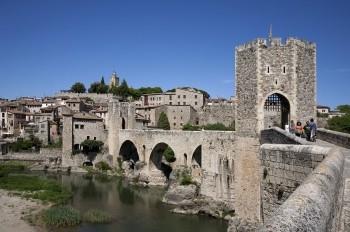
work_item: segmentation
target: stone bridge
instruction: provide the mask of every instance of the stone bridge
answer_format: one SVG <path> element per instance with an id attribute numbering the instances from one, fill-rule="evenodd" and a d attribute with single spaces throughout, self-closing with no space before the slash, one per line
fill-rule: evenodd
<path id="1" fill-rule="evenodd" d="M 216 131 L 204 131 L 150 130 L 120 129 L 115 136 L 111 137 L 109 143 L 114 143 L 110 148 L 110 154 L 112 154 L 115 159 L 141 161 L 145 163 L 143 171 L 155 184 L 161 175 L 163 178 L 169 174 L 164 166 L 163 152 L 168 146 L 174 151 L 175 161 L 170 165 L 171 169 L 176 169 L 182 167 L 188 167 L 191 171 L 192 177 L 201 183 L 200 188 L 201 195 L 214 198 L 214 199 L 226 202 L 234 207 L 236 211 L 253 218 L 260 218 L 260 211 L 259 162 L 258 157 L 259 141 L 254 138 L 245 138 L 237 136 L 236 132 Z"/>

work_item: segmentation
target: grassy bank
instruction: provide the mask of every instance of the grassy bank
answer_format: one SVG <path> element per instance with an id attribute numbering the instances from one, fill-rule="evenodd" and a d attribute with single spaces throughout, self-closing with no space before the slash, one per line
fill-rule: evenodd
<path id="1" fill-rule="evenodd" d="M 0 178 L 0 188 L 6 190 L 20 192 L 21 195 L 28 198 L 39 199 L 45 202 L 48 202 L 56 204 L 63 204 L 67 202 L 72 196 L 71 192 L 60 186 L 57 182 L 49 180 L 44 179 L 36 176 L 20 175 L 7 175 Z"/>
<path id="2" fill-rule="evenodd" d="M 62 187 L 60 184 L 55 181 L 42 178 L 38 176 L 32 176 L 23 174 L 23 172 L 27 170 L 27 164 L 22 162 L 5 162 L 0 164 L 0 188 L 10 191 L 13 191 L 24 197 L 29 198 L 38 199 L 47 202 L 55 204 L 63 204 L 67 202 L 72 196 L 71 192 Z"/>

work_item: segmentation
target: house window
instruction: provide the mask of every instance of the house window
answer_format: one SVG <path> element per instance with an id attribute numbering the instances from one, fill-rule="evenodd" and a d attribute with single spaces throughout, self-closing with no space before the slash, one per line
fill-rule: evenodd
<path id="1" fill-rule="evenodd" d="M 176 123 L 173 123 L 174 126 L 176 126 Z"/>
<path id="2" fill-rule="evenodd" d="M 197 105 L 197 102 L 195 102 L 195 105 Z"/>
<path id="3" fill-rule="evenodd" d="M 80 125 L 80 129 L 84 129 L 84 125 Z"/>
<path id="4" fill-rule="evenodd" d="M 186 99 L 186 95 L 183 95 L 183 98 Z"/>
<path id="5" fill-rule="evenodd" d="M 172 102 L 169 102 L 170 105 L 172 105 Z"/>
<path id="6" fill-rule="evenodd" d="M 77 124 L 75 124 L 75 129 L 79 129 L 79 125 Z"/>
<path id="7" fill-rule="evenodd" d="M 180 102 L 178 102 L 178 105 L 180 105 Z"/>
<path id="8" fill-rule="evenodd" d="M 174 121 L 176 118 L 177 117 L 174 117 Z"/>
<path id="9" fill-rule="evenodd" d="M 94 137 L 94 140 L 96 140 L 96 137 Z"/>
<path id="10" fill-rule="evenodd" d="M 178 98 L 180 98 L 180 95 L 178 95 Z"/>
<path id="11" fill-rule="evenodd" d="M 195 99 L 197 99 L 197 95 L 195 95 Z"/>
<path id="12" fill-rule="evenodd" d="M 2 117 L 5 117 L 5 113 L 2 113 Z"/>
<path id="13" fill-rule="evenodd" d="M 186 102 L 183 102 L 183 105 L 186 105 Z"/>
<path id="14" fill-rule="evenodd" d="M 73 108 L 74 107 L 77 105 L 73 104 Z"/>
<path id="15" fill-rule="evenodd" d="M 172 96 L 169 96 L 169 100 L 172 100 Z"/>
<path id="16" fill-rule="evenodd" d="M 87 136 L 87 140 L 91 139 L 90 138 L 90 136 Z"/>

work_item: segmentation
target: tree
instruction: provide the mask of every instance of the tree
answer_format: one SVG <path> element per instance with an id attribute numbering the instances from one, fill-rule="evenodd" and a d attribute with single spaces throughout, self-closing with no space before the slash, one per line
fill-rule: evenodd
<path id="1" fill-rule="evenodd" d="M 105 85 L 104 77 L 102 76 L 101 80 L 100 84 L 101 82 L 101 85 Z"/>
<path id="2" fill-rule="evenodd" d="M 350 114 L 350 105 L 339 105 L 338 107 L 337 105 L 337 110 L 338 110 L 342 113 Z"/>
<path id="3" fill-rule="evenodd" d="M 350 133 L 350 114 L 346 114 L 346 115 L 339 117 L 334 117 L 328 120 L 328 124 L 327 129 L 328 129 L 332 130 L 346 133 Z"/>
<path id="4" fill-rule="evenodd" d="M 108 86 L 102 83 L 103 79 L 102 78 L 101 82 L 95 82 L 91 84 L 89 89 L 88 90 L 89 93 L 94 93 L 103 94 L 108 93 Z"/>
<path id="5" fill-rule="evenodd" d="M 85 93 L 86 91 L 86 89 L 83 83 L 79 82 L 77 82 L 71 86 L 71 92 L 76 93 Z"/>
<path id="6" fill-rule="evenodd" d="M 158 120 L 157 127 L 165 130 L 170 130 L 170 125 L 167 115 L 163 112 L 161 112 L 161 113 Z"/>
<path id="7" fill-rule="evenodd" d="M 168 145 L 167 148 L 164 150 L 163 155 L 166 160 L 166 161 L 170 163 L 175 161 L 176 160 L 174 152 Z"/>
<path id="8" fill-rule="evenodd" d="M 98 89 L 98 88 L 100 84 L 99 82 L 93 82 L 90 86 L 90 88 L 88 90 L 89 93 L 97 93 Z"/>
<path id="9" fill-rule="evenodd" d="M 101 149 L 104 143 L 102 141 L 94 140 L 84 140 L 81 144 L 81 145 L 83 148 L 83 153 L 85 153 L 87 154 L 91 152 L 99 152 Z"/>

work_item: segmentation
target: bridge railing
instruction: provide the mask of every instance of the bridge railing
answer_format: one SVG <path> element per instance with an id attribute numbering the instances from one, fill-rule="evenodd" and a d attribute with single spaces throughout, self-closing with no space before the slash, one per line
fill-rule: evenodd
<path id="1" fill-rule="evenodd" d="M 319 128 L 317 131 L 317 138 L 339 146 L 344 147 L 348 149 L 350 149 L 350 134 L 329 130 L 323 128 Z"/>
<path id="2" fill-rule="evenodd" d="M 306 179 L 275 212 L 273 216 L 270 217 L 258 231 L 270 232 L 295 231 L 314 231 L 316 232 L 337 231 L 338 224 L 340 213 L 340 208 L 343 186 L 342 175 L 344 167 L 344 155 L 337 149 L 332 149 L 326 157 Z"/>

